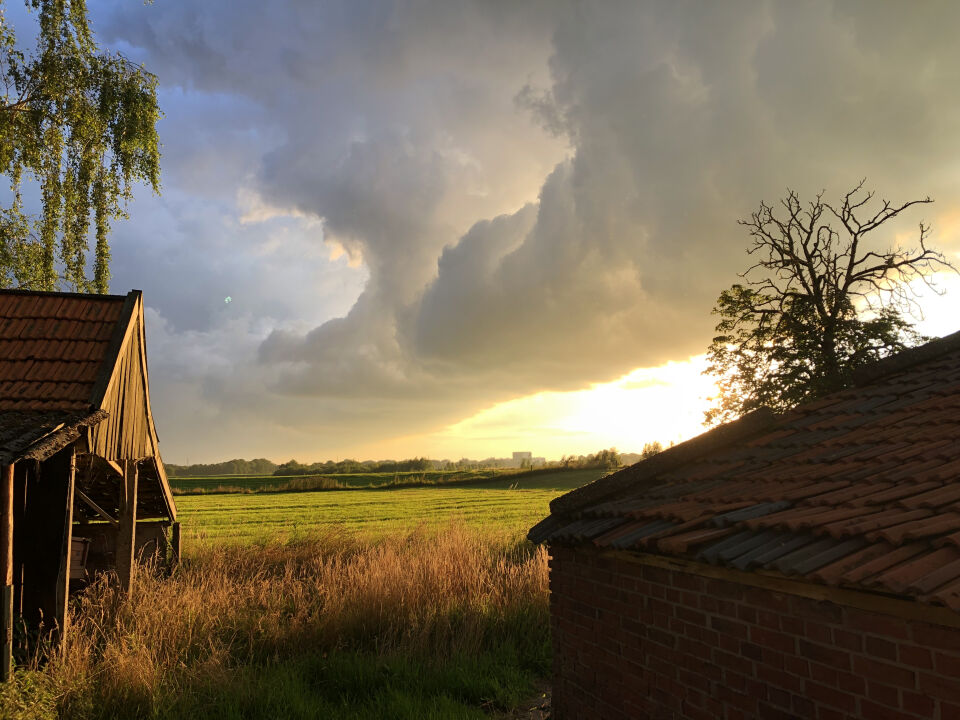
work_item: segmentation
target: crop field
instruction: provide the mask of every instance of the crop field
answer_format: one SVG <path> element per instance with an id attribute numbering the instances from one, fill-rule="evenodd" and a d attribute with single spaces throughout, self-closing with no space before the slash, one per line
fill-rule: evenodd
<path id="1" fill-rule="evenodd" d="M 226 542 L 230 544 L 305 539 L 314 533 L 340 530 L 347 534 L 376 538 L 417 529 L 435 530 L 454 523 L 497 535 L 519 535 L 547 514 L 549 501 L 560 493 L 591 481 L 604 474 L 603 470 L 591 469 L 516 476 L 500 476 L 463 485 L 424 487 L 283 493 L 190 495 L 177 497 L 177 503 L 187 552 L 191 543 Z"/>

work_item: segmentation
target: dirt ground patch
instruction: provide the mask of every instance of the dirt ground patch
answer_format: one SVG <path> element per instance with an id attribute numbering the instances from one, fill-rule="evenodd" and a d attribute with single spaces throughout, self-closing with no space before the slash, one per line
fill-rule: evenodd
<path id="1" fill-rule="evenodd" d="M 540 681 L 537 687 L 537 693 L 528 698 L 518 709 L 510 713 L 497 716 L 497 720 L 548 720 L 552 717 L 551 706 L 552 695 L 550 682 Z"/>

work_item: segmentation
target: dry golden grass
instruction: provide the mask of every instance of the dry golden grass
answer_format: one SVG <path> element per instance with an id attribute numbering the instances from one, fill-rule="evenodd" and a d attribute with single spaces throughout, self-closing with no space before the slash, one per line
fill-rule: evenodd
<path id="1" fill-rule="evenodd" d="M 51 699 L 61 717 L 105 717 L 111 713 L 162 714 L 165 703 L 178 702 L 203 688 L 229 685 L 237 668 L 283 663 L 286 659 L 337 652 L 427 658 L 433 661 L 481 654 L 510 634 L 532 633 L 531 642 L 543 641 L 547 624 L 547 564 L 544 549 L 489 537 L 457 526 L 436 533 L 420 531 L 375 541 L 326 533 L 287 544 L 200 547 L 168 579 L 142 568 L 132 597 L 123 597 L 110 582 L 102 581 L 89 588 L 75 605 L 70 633 L 63 649 L 21 676 L 22 691 L 0 696 L 0 711 L 18 706 L 29 717 L 27 692 L 38 698 L 33 716 L 44 716 Z"/>

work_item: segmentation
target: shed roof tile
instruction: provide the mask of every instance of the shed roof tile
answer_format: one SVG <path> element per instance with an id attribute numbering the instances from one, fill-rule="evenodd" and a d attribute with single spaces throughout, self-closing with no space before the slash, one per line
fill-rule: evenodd
<path id="1" fill-rule="evenodd" d="M 960 610 L 960 337 L 959 333 L 882 362 L 860 374 L 861 384 L 800 407 L 783 416 L 758 415 L 707 434 L 564 496 L 551 504 L 554 514 L 531 531 L 531 539 L 554 543 L 583 542 L 596 520 L 603 519 L 602 531 L 591 536 L 595 545 L 685 556 L 742 569 L 782 573 L 815 582 L 903 596 Z M 563 518 L 576 525 L 574 533 L 561 526 Z"/>
<path id="2" fill-rule="evenodd" d="M 94 384 L 109 348 L 110 342 L 122 314 L 126 296 L 84 295 L 53 293 L 30 293 L 19 291 L 0 291 L 0 412 L 15 410 L 79 410 L 89 407 Z"/>

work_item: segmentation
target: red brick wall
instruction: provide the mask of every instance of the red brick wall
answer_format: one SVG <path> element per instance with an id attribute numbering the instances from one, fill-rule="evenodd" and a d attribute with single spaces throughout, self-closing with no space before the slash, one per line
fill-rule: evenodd
<path id="1" fill-rule="evenodd" d="M 792 718 L 894 720 L 960 720 L 960 630 L 911 621 L 686 573 L 645 566 L 589 549 L 551 548 L 551 608 L 554 649 L 554 720 L 642 718 L 669 718 L 673 720 L 728 720 Z"/>

